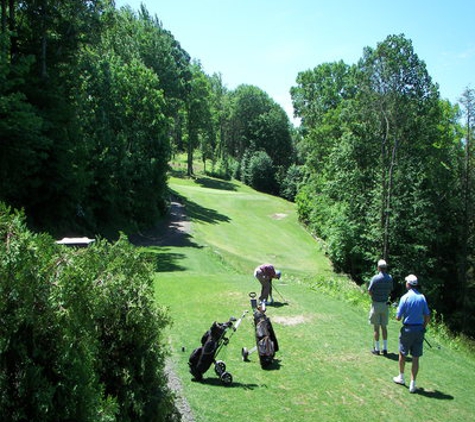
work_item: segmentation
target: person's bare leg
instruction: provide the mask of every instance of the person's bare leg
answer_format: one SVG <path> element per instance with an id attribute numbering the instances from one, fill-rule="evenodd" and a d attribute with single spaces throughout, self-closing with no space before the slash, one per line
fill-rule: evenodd
<path id="1" fill-rule="evenodd" d="M 400 374 L 404 374 L 405 366 L 405 356 L 403 354 L 399 353 L 399 370 Z"/>
<path id="2" fill-rule="evenodd" d="M 387 340 L 388 334 L 387 327 L 385 326 L 381 326 L 382 336 L 383 340 Z"/>
<path id="3" fill-rule="evenodd" d="M 375 341 L 379 341 L 380 337 L 380 326 L 378 325 L 374 325 L 374 339 Z"/>
<path id="4" fill-rule="evenodd" d="M 419 369 L 419 357 L 412 357 L 411 376 L 411 381 L 416 381 L 417 376 Z"/>

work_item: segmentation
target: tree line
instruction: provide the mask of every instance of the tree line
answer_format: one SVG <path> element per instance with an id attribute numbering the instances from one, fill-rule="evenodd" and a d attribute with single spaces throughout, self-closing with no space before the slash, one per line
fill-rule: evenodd
<path id="1" fill-rule="evenodd" d="M 369 281 L 378 258 L 387 258 L 398 286 L 394 296 L 404 293 L 404 277 L 410 273 L 417 274 L 434 310 L 454 331 L 474 337 L 475 283 L 473 269 L 474 237 L 473 152 L 471 147 L 475 91 L 468 89 L 463 93 L 459 104 L 453 105 L 440 98 L 437 84 L 432 81 L 425 64 L 413 50 L 412 42 L 402 35 L 390 35 L 374 48 L 366 47 L 356 65 L 348 65 L 343 62 L 326 63 L 298 74 L 295 86 L 291 90 L 296 113 L 302 120 L 300 140 L 298 146 L 305 181 L 300 184 L 296 199 L 300 218 L 316 234 L 326 240 L 329 255 L 336 268 L 348 273 L 360 284 Z"/>
<path id="2" fill-rule="evenodd" d="M 1 151 L 0 178 L 0 200 L 25 209 L 31 226 L 57 234 L 74 233 L 111 235 L 120 229 L 125 231 L 153 223 L 167 208 L 167 179 L 170 157 L 180 151 L 188 154 L 188 174 L 193 175 L 194 154 L 197 150 L 205 164 L 210 163 L 209 172 L 225 178 L 241 171 L 240 161 L 244 154 L 250 159 L 254 153 L 268 151 L 264 159 L 283 175 L 293 156 L 288 116 L 266 93 L 254 86 L 242 85 L 232 92 L 226 88 L 220 75 L 207 75 L 156 17 L 151 16 L 143 5 L 137 13 L 128 8 L 115 9 L 113 0 L 64 1 L 42 0 L 24 2 L 1 0 L 0 111 L 2 115 L 0 126 Z M 279 193 L 275 183 L 267 190 Z"/>
<path id="3" fill-rule="evenodd" d="M 151 224 L 166 212 L 168 199 L 167 182 L 170 158 L 176 153 L 188 154 L 187 174 L 193 175 L 193 166 L 199 156 L 208 174 L 223 178 L 237 178 L 252 187 L 296 202 L 300 218 L 313 234 L 325 240 L 329 257 L 337 269 L 348 273 L 360 284 L 368 280 L 378 258 L 387 258 L 397 281 L 410 272 L 418 274 L 433 306 L 454 330 L 474 336 L 473 223 L 473 154 L 471 146 L 475 93 L 468 88 L 457 105 L 442 99 L 424 64 L 405 35 L 390 35 L 374 48 L 367 46 L 357 64 L 325 63 L 296 75 L 296 84 L 291 90 L 295 113 L 302 125 L 294 129 L 283 109 L 258 87 L 244 84 L 230 91 L 219 74 L 207 75 L 156 16 L 151 16 L 143 5 L 136 13 L 129 8 L 115 9 L 113 0 L 77 1 L 32 0 L 27 2 L 1 0 L 0 69 L 0 200 L 16 208 L 24 208 L 31 228 L 57 235 L 80 234 L 114 236 L 120 229 L 126 233 Z"/>

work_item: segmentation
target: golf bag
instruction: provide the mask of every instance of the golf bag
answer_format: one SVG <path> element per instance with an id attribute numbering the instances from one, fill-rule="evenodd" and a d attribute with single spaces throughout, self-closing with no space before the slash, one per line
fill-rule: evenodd
<path id="1" fill-rule="evenodd" d="M 257 308 L 254 313 L 254 322 L 255 328 L 256 346 L 259 357 L 261 367 L 264 368 L 272 364 L 275 354 L 279 349 L 278 342 L 270 319 L 262 312 Z"/>
<path id="2" fill-rule="evenodd" d="M 194 349 L 189 358 L 189 369 L 195 380 L 200 382 L 203 378 L 203 375 L 210 367 L 214 362 L 215 368 L 215 372 L 224 384 L 228 384 L 232 383 L 232 375 L 226 371 L 226 366 L 224 362 L 216 359 L 222 347 L 228 344 L 232 334 L 236 331 L 247 311 L 241 316 L 234 327 L 233 323 L 237 320 L 231 316 L 229 321 L 222 323 L 214 322 L 210 328 L 203 335 L 201 339 L 201 346 Z M 226 338 L 226 332 L 231 328 L 233 331 L 230 336 Z"/>

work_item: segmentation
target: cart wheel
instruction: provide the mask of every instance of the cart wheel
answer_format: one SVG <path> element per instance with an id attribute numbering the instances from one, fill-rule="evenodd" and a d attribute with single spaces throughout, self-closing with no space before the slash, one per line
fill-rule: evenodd
<path id="1" fill-rule="evenodd" d="M 220 360 L 217 360 L 215 364 L 215 371 L 218 376 L 221 376 L 226 370 L 226 365 L 224 361 Z"/>
<path id="2" fill-rule="evenodd" d="M 220 377 L 221 380 L 223 384 L 228 385 L 229 385 L 233 382 L 233 378 L 231 374 L 232 373 L 227 372 L 223 372 Z"/>
<path id="3" fill-rule="evenodd" d="M 242 357 L 243 361 L 248 361 L 248 358 L 249 352 L 246 347 L 243 347 L 242 350 Z"/>

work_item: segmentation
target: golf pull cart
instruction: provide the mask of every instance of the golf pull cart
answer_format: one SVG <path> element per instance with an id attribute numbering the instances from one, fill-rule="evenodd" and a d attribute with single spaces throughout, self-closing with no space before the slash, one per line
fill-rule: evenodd
<path id="1" fill-rule="evenodd" d="M 258 307 L 255 292 L 251 292 L 249 295 L 251 299 L 251 305 L 253 312 L 255 331 L 255 337 L 256 345 L 249 350 L 245 347 L 243 347 L 241 352 L 243 361 L 249 361 L 248 356 L 256 351 L 258 351 L 260 364 L 262 368 L 266 368 L 272 364 L 275 354 L 279 349 L 278 342 L 270 319 L 265 315 L 266 309 L 266 305 L 264 300 Z"/>
<path id="2" fill-rule="evenodd" d="M 232 383 L 233 379 L 231 373 L 227 372 L 225 362 L 221 360 L 216 360 L 222 348 L 228 344 L 233 334 L 238 328 L 248 311 L 246 309 L 238 321 L 233 316 L 226 322 L 222 323 L 214 322 L 208 331 L 204 333 L 201 339 L 201 346 L 193 350 L 189 358 L 189 362 L 190 372 L 193 376 L 193 380 L 200 381 L 203 379 L 203 375 L 210 367 L 214 363 L 214 369 L 216 374 L 220 379 L 223 384 L 228 385 Z M 232 330 L 230 335 L 226 336 L 228 330 Z"/>

